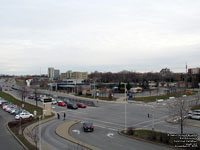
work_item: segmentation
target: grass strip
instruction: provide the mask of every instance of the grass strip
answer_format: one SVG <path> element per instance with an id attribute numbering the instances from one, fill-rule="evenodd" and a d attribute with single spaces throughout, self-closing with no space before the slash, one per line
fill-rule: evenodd
<path id="1" fill-rule="evenodd" d="M 24 104 L 24 108 L 22 108 L 30 112 L 31 113 L 33 113 L 35 109 L 37 111 L 37 115 L 42 115 L 42 108 L 36 106 L 25 102 L 23 102 L 15 98 L 11 95 L 4 92 L 0 92 L 0 97 L 1 97 L 10 102 L 12 102 L 12 103 L 21 107 L 22 105 L 23 104 Z"/>
<path id="2" fill-rule="evenodd" d="M 130 99 L 131 100 L 139 101 L 146 102 L 153 102 L 159 99 L 161 99 L 166 100 L 170 98 L 168 97 L 177 97 L 175 98 L 180 97 L 182 97 L 184 95 L 192 95 L 190 94 L 186 94 L 183 92 L 178 92 L 174 93 L 165 95 L 156 96 L 142 97 L 138 97 Z"/>

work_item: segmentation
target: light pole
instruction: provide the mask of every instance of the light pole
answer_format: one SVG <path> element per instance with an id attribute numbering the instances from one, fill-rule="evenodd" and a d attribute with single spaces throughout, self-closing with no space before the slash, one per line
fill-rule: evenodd
<path id="1" fill-rule="evenodd" d="M 126 87 L 127 83 L 121 83 L 124 84 L 125 89 L 124 90 L 124 96 L 125 100 L 124 98 L 125 104 L 125 121 L 124 126 L 125 124 L 124 131 L 126 134 L 127 124 L 127 112 L 126 99 L 127 99 L 126 96 L 127 93 L 125 92 L 127 91 Z"/>
<path id="2" fill-rule="evenodd" d="M 21 116 L 19 119 L 19 135 L 23 134 L 22 133 L 21 122 Z"/>
<path id="3" fill-rule="evenodd" d="M 154 130 L 154 103 L 152 106 L 152 130 Z"/>
<path id="4" fill-rule="evenodd" d="M 96 97 L 96 89 L 95 84 L 96 80 L 94 80 L 94 100 Z"/>
<path id="5" fill-rule="evenodd" d="M 40 124 L 41 114 L 39 117 L 39 150 L 42 150 L 41 141 L 41 129 Z"/>

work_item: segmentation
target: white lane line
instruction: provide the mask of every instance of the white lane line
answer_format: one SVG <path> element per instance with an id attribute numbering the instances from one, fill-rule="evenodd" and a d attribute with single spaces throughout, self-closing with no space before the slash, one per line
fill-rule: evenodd
<path id="1" fill-rule="evenodd" d="M 95 124 L 93 125 L 100 128 L 111 130 L 114 131 L 120 131 L 117 129 L 104 126 L 97 124 L 99 125 Z"/>
<path id="2" fill-rule="evenodd" d="M 141 122 L 130 126 L 135 126 L 143 124 L 150 122 L 152 122 L 152 119 L 147 121 Z M 167 115 L 156 119 L 154 119 L 154 121 L 164 119 L 162 118 L 167 118 L 168 116 Z"/>
<path id="3" fill-rule="evenodd" d="M 95 121 L 104 123 L 108 124 L 117 125 L 123 127 L 125 126 L 123 125 L 111 122 L 100 120 L 93 119 L 84 117 L 72 116 L 74 115 L 70 116 L 71 117 L 78 118 L 82 120 L 84 119 L 87 120 Z"/>

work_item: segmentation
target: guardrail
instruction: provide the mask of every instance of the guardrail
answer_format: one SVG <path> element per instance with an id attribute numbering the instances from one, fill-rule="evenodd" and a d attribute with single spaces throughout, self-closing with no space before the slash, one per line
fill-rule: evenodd
<path id="1" fill-rule="evenodd" d="M 77 97 L 73 97 L 69 95 L 65 95 L 61 96 L 58 95 L 58 98 L 63 99 L 68 99 L 71 101 L 69 102 L 76 103 L 82 103 L 89 106 L 96 106 L 94 102 L 95 101 L 89 100 L 88 100 L 81 98 Z M 52 98 L 55 94 L 46 93 L 49 91 L 37 91 L 37 94 L 45 95 L 44 94 L 48 96 L 52 96 Z M 21 89 L 12 87 L 12 89 L 21 91 Z M 31 91 L 33 91 L 32 89 Z M 57 93 L 59 94 L 61 93 Z"/>

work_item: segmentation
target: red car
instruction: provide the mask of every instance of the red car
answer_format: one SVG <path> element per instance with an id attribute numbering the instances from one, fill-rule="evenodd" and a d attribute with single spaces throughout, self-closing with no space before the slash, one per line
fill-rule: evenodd
<path id="1" fill-rule="evenodd" d="M 80 108 L 86 108 L 87 106 L 81 103 L 77 103 L 76 105 Z"/>
<path id="2" fill-rule="evenodd" d="M 60 101 L 60 102 L 57 103 L 59 107 L 60 106 L 66 106 L 66 104 L 65 103 Z"/>

